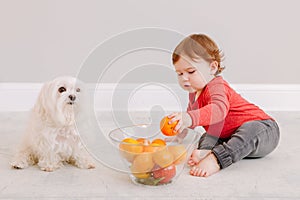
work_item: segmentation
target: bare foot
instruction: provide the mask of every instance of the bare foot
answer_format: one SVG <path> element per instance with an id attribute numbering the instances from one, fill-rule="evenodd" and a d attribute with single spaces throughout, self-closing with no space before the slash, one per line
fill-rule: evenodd
<path id="1" fill-rule="evenodd" d="M 192 167 L 191 171 L 190 169 L 190 174 L 194 176 L 207 177 L 214 174 L 215 173 L 219 171 L 220 171 L 220 167 L 217 160 L 216 156 L 212 153 L 209 153 L 205 158 L 200 161 L 198 165 Z"/>
<path id="2" fill-rule="evenodd" d="M 193 166 L 199 164 L 200 161 L 212 151 L 210 150 L 206 150 L 202 149 L 202 150 L 197 149 L 193 151 L 190 158 L 188 162 L 188 165 Z"/>

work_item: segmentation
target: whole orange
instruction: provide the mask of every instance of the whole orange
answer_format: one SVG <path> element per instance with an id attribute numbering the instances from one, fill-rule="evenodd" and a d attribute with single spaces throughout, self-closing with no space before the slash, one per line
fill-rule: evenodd
<path id="1" fill-rule="evenodd" d="M 154 139 L 151 143 L 151 144 L 159 146 L 166 146 L 166 142 L 162 139 L 156 138 L 158 139 Z"/>
<path id="2" fill-rule="evenodd" d="M 132 138 L 126 138 L 120 143 L 119 148 L 125 151 L 127 151 L 133 153 L 141 153 L 143 150 L 143 146 L 136 140 Z"/>
<path id="3" fill-rule="evenodd" d="M 157 138 L 159 139 L 155 139 L 150 143 L 152 144 L 146 145 L 144 147 L 144 152 L 154 152 L 159 150 L 165 147 L 166 146 L 166 142 L 164 140 Z"/>
<path id="4" fill-rule="evenodd" d="M 152 144 L 145 146 L 144 147 L 144 152 L 149 152 L 150 153 L 155 152 L 163 148 L 164 146 L 159 145 L 155 143 L 152 143 Z"/>
<path id="5" fill-rule="evenodd" d="M 125 158 L 130 162 L 132 162 L 137 154 L 139 154 L 143 152 L 143 146 L 139 142 L 132 138 L 126 138 L 120 143 L 119 148 L 121 155 Z"/>
<path id="6" fill-rule="evenodd" d="M 179 132 L 173 130 L 175 129 L 175 128 L 178 122 L 179 121 L 174 122 L 171 124 L 169 124 L 169 122 L 171 119 L 172 118 L 168 118 L 167 116 L 163 118 L 160 122 L 160 128 L 162 133 L 167 136 L 173 136 L 177 134 Z"/>
<path id="7" fill-rule="evenodd" d="M 150 143 L 150 141 L 148 139 L 144 138 L 139 138 L 135 140 L 138 141 L 140 144 L 145 145 L 149 145 Z"/>

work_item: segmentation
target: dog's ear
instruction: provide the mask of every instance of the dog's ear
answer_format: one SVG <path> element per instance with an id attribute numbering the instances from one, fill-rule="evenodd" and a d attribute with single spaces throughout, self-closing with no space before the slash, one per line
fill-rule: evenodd
<path id="1" fill-rule="evenodd" d="M 40 91 L 36 102 L 33 109 L 35 113 L 36 113 L 44 119 L 45 119 L 50 116 L 47 116 L 48 110 L 47 102 L 46 101 L 50 99 L 47 99 L 47 96 L 49 96 L 49 91 L 51 83 L 52 82 L 46 82 L 42 87 Z"/>

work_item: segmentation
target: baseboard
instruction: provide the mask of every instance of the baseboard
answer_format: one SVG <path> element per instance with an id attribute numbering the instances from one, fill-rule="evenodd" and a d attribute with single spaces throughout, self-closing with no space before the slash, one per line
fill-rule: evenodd
<path id="1" fill-rule="evenodd" d="M 97 111 L 124 110 L 128 110 L 147 111 L 155 109 L 174 110 L 184 110 L 187 103 L 187 93 L 182 90 L 178 85 L 139 85 L 129 84 L 123 85 L 107 84 L 103 84 L 96 87 L 96 88 L 90 85 L 90 92 L 95 94 L 94 106 Z M 300 105 L 298 102 L 300 98 L 300 84 L 236 84 L 231 86 L 236 89 L 240 94 L 266 111 L 300 111 Z M 21 111 L 27 111 L 31 109 L 35 102 L 42 84 L 36 83 L 0 83 L 0 112 Z"/>

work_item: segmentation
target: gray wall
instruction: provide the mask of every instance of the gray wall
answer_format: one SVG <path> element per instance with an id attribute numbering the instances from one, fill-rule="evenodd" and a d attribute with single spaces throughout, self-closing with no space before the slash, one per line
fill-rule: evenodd
<path id="1" fill-rule="evenodd" d="M 300 83 L 298 76 L 300 71 L 299 66 L 300 27 L 299 23 L 300 15 L 299 8 L 300 3 L 296 0 L 250 0 L 246 1 L 234 0 L 219 1 L 181 0 L 122 0 L 98 1 L 84 0 L 80 1 L 68 0 L 29 0 L 25 1 L 7 0 L 0 0 L 0 22 L 1 26 L 0 37 L 0 82 L 41 82 L 51 79 L 56 76 L 69 74 L 76 76 L 83 62 L 97 45 L 122 32 L 143 27 L 158 27 L 175 31 L 184 35 L 188 35 L 192 33 L 205 33 L 211 36 L 223 50 L 226 57 L 224 63 L 227 68 L 224 73 L 225 78 L 232 83 L 238 84 L 247 83 L 296 84 Z M 105 78 L 104 82 L 117 82 L 118 70 L 122 65 L 121 61 L 112 73 Z M 170 54 L 163 53 L 159 55 L 155 52 L 162 64 L 171 66 Z M 157 74 L 154 69 L 149 71 L 146 76 L 168 76 L 165 74 Z M 139 64 L 143 63 L 143 56 L 137 54 L 136 58 L 140 59 Z M 175 74 L 170 77 L 170 81 L 176 80 Z M 148 57 L 144 63 L 152 61 Z M 134 53 L 130 58 L 135 59 Z"/>

